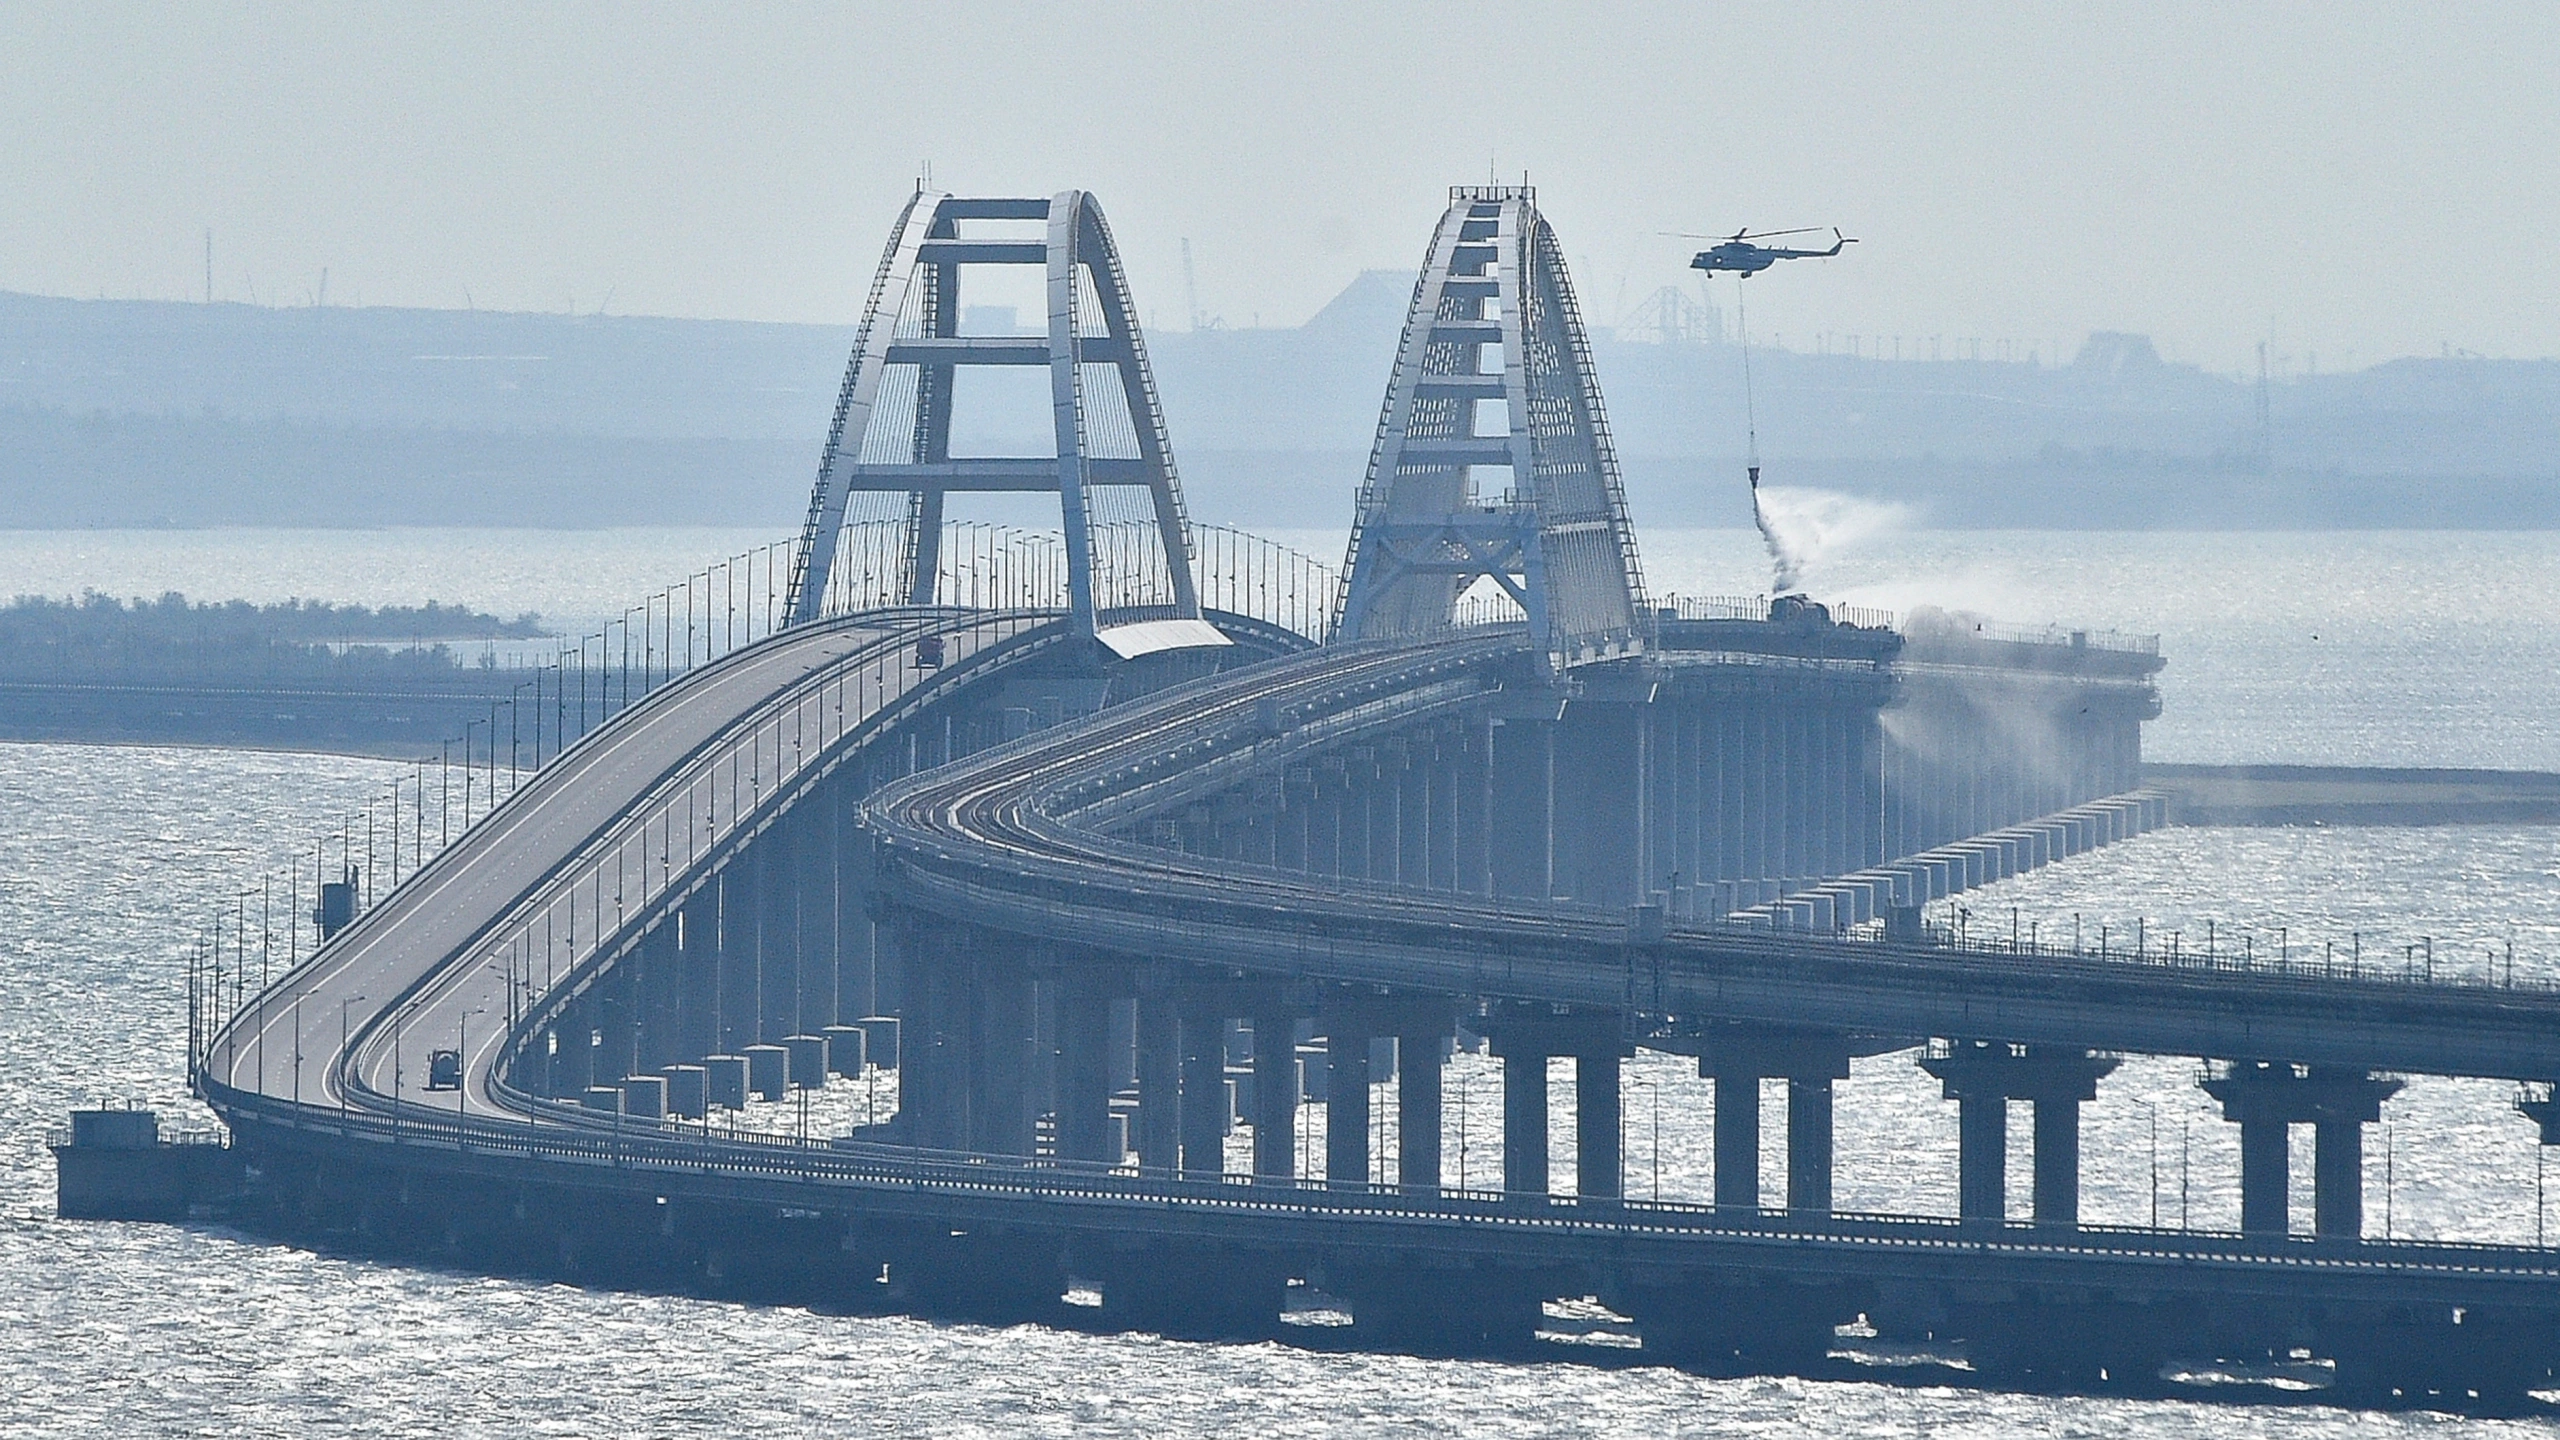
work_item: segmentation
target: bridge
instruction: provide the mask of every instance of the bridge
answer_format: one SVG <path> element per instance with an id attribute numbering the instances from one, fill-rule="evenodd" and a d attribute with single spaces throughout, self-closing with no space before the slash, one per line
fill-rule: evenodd
<path id="1" fill-rule="evenodd" d="M 1825 1372 L 1845 1334 L 1951 1343 L 1998 1382 L 2158 1390 L 2164 1365 L 2323 1365 L 2342 1395 L 2501 1405 L 2548 1384 L 2560 1346 L 2560 1250 L 2373 1239 L 2362 1211 L 2365 1129 L 2406 1074 L 2528 1081 L 2549 1143 L 2560 993 L 2106 936 L 2054 943 L 1926 926 L 1927 904 L 2162 823 L 2138 767 L 2160 657 L 2146 639 L 1834 611 L 1797 596 L 1734 603 L 1649 595 L 1569 280 L 1532 191 L 1454 190 L 1418 280 L 1342 572 L 1189 519 L 1124 276 L 1094 199 L 915 197 L 883 256 L 798 542 L 705 571 L 578 652 L 453 770 L 420 771 L 209 931 L 191 968 L 191 1075 L 253 1167 L 244 1206 L 287 1232 L 348 1234 L 485 1263 L 867 1306 L 1218 1336 L 1271 1336 L 1323 1296 L 1353 1343 L 1434 1352 L 1531 1354 L 1552 1301 L 1588 1298 L 1656 1359 L 1708 1369 Z M 2240 1232 L 2094 1226 L 2080 1218 L 2080 1106 L 2126 1054 L 2196 1056 L 2242 1143 Z M 1913 1050 L 1960 1114 L 1958 1216 L 1850 1214 L 1832 1205 L 1834 1087 L 1854 1058 Z M 1712 1204 L 1633 1199 L 1623 1183 L 1624 1062 L 1640 1049 L 1692 1058 L 1715 1091 Z M 953 456 L 953 419 L 975 367 L 1047 367 L 1056 445 L 1041 457 Z M 1500 1186 L 1456 1184 L 1445 1150 L 1444 1068 L 1454 1047 L 1485 1043 L 1502 1064 Z M 1050 297 L 1044 337 L 963 333 L 962 279 L 982 266 L 1035 267 Z M 740 1127 L 749 1105 L 894 1075 L 895 1105 L 831 1136 Z M 1056 497 L 1055 533 L 953 515 L 984 492 Z M 2032 1102 L 2032 1214 L 2006 1211 L 2009 1102 Z M 2292 1126 L 2315 1131 L 2314 1233 L 2287 1233 Z M 1783 1202 L 1760 1171 L 1763 1080 L 1785 1080 Z M 1549 1118 L 1569 1100 L 1576 1141 L 1571 1189 L 1550 1175 Z M 1552 1058 L 1573 1061 L 1569 1096 L 1548 1093 Z"/>

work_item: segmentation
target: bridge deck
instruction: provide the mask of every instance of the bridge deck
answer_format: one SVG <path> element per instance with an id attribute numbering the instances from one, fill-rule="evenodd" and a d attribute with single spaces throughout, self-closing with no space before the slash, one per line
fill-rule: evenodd
<path id="1" fill-rule="evenodd" d="M 603 726 L 532 779 L 307 963 L 266 990 L 211 1045 L 211 1077 L 230 1090 L 325 1106 L 418 1103 L 430 1048 L 464 1049 L 463 1088 L 439 1099 L 446 1113 L 513 1118 L 491 1093 L 490 1078 L 533 976 L 563 976 L 715 845 L 729 841 L 799 769 L 892 709 L 937 672 L 914 666 L 914 641 L 928 633 L 945 636 L 947 669 L 1044 623 L 1036 615 L 923 612 L 872 614 L 786 632 L 664 687 Z M 548 919 L 546 952 L 529 973 L 508 932 Z"/>

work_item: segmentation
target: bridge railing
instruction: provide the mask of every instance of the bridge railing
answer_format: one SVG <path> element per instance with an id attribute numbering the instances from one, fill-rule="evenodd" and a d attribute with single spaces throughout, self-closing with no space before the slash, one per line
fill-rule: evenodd
<path id="1" fill-rule="evenodd" d="M 1326 638 L 1341 580 L 1333 568 L 1289 547 L 1228 525 L 1191 526 L 1193 582 L 1203 606 L 1273 624 L 1320 643 Z M 1061 532 L 971 521 L 946 521 L 937 546 L 932 602 L 973 608 L 1066 610 L 1069 602 L 1065 544 Z M 907 521 L 892 519 L 849 524 L 842 532 L 838 578 L 829 585 L 828 615 L 906 605 L 918 594 L 909 576 L 913 530 Z M 1098 612 L 1168 613 L 1170 588 L 1148 566 L 1162 567 L 1152 521 L 1105 521 L 1091 526 Z"/>
<path id="2" fill-rule="evenodd" d="M 1327 639 L 1342 581 L 1336 569 L 1299 551 L 1239 529 L 1221 525 L 1193 525 L 1194 576 L 1203 606 L 1263 620 L 1321 644 Z"/>
<path id="3" fill-rule="evenodd" d="M 1688 596 L 1673 594 L 1660 597 L 1654 606 L 1657 618 L 1687 621 L 1737 620 L 1742 621 L 1768 621 L 1771 617 L 1772 597 L 1764 595 L 1746 596 Z M 1864 629 L 1896 629 L 1896 617 L 1892 611 L 1823 601 L 1824 608 L 1834 621 Z"/>
<path id="4" fill-rule="evenodd" d="M 2053 624 L 2039 626 L 1996 621 L 1976 614 L 1921 607 L 1910 614 L 1902 629 L 1916 641 L 1934 637 L 2033 646 L 2091 650 L 2150 656 L 2159 654 L 2159 635 Z"/>
<path id="5" fill-rule="evenodd" d="M 420 756 L 380 794 L 298 848 L 284 871 L 233 892 L 202 927 L 187 955 L 190 1063 L 202 1062 L 214 1037 L 256 994 L 313 959 L 340 930 L 379 903 L 585 736 L 667 683 L 772 635 L 784 622 L 783 601 L 796 541 L 779 541 L 717 561 L 629 607 L 595 631 L 562 642 L 549 662 L 524 668 L 511 693 L 428 756 Z"/>
<path id="6" fill-rule="evenodd" d="M 1949 922 L 1934 929 L 1936 950 L 1986 960 L 2092 960 L 2316 982 L 2350 982 L 2454 989 L 2560 993 L 2560 982 L 2546 958 L 2526 951 L 2521 979 L 2514 941 L 2455 941 L 2432 935 L 2398 941 L 2353 930 L 2343 946 L 2334 937 L 2315 941 L 2296 938 L 2289 926 L 2229 925 L 2207 920 L 2201 944 L 2182 927 L 2162 929 L 2140 919 L 2133 926 L 2087 925 L 2075 914 L 2072 939 L 2045 939 L 2040 921 L 2019 933 L 1999 934 L 1998 917 L 1986 915 L 1978 928 L 1970 910 L 1952 906 Z M 1882 941 L 1882 925 L 1872 922 L 1851 933 Z"/>

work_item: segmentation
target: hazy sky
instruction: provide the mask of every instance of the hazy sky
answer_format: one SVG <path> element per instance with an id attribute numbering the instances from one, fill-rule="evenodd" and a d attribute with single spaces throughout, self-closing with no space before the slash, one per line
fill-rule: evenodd
<path id="1" fill-rule="evenodd" d="M 1751 282 L 1752 329 L 1803 345 L 1816 332 L 2076 343 L 2090 329 L 2147 330 L 2171 356 L 2236 369 L 2262 338 L 2327 370 L 2451 346 L 2497 356 L 2560 356 L 2560 4 L 1444 4 L 693 6 L 0 4 L 0 288 L 84 296 L 197 297 L 210 227 L 218 296 L 307 304 L 328 266 L 331 303 L 501 307 L 840 322 L 856 316 L 887 225 L 925 160 L 944 189 L 982 193 L 1093 189 L 1113 222 L 1152 324 L 1182 323 L 1181 238 L 1193 241 L 1202 307 L 1234 324 L 1298 322 L 1362 268 L 1413 266 L 1450 183 L 1530 171 L 1593 317 L 1604 322 L 1664 283 L 1686 283 L 1688 244 L 1657 231 L 1841 224 L 1864 244 Z"/>

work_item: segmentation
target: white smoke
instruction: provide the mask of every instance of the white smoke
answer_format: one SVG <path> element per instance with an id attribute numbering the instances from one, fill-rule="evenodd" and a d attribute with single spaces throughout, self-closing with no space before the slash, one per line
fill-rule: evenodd
<path id="1" fill-rule="evenodd" d="M 1819 489 L 1763 485 L 1754 490 L 1754 519 L 1773 562 L 1773 594 L 1804 591 L 1827 563 L 1874 536 L 1900 527 L 1909 515 L 1905 506 L 1872 501 Z"/>

